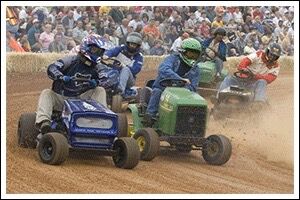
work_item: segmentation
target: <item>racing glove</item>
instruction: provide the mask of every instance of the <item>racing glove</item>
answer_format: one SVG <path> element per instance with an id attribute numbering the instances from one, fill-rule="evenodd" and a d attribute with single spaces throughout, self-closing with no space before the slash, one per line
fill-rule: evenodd
<path id="1" fill-rule="evenodd" d="M 60 76 L 59 79 L 63 81 L 65 83 L 70 82 L 71 78 L 70 76 Z"/>
<path id="2" fill-rule="evenodd" d="M 97 86 L 98 84 L 98 83 L 95 79 L 91 79 L 90 81 L 89 79 L 89 86 L 93 88 Z"/>

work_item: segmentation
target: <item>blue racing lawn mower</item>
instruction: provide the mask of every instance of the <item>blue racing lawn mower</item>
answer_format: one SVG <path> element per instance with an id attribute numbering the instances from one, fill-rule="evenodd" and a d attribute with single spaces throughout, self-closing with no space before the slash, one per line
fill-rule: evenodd
<path id="1" fill-rule="evenodd" d="M 140 153 L 139 148 L 136 142 L 133 138 L 126 137 L 128 132 L 127 118 L 125 114 L 117 114 L 113 112 L 94 100 L 68 99 L 64 101 L 63 111 L 53 111 L 51 123 L 51 131 L 45 134 L 41 134 L 35 125 L 36 113 L 25 113 L 20 116 L 18 124 L 17 139 L 18 137 L 18 146 L 26 148 L 37 148 L 40 160 L 44 163 L 52 165 L 58 165 L 64 162 L 68 156 L 70 151 L 76 150 L 91 153 L 107 153 L 112 156 L 113 161 L 116 167 L 127 169 L 131 169 L 138 165 L 140 158 Z"/>

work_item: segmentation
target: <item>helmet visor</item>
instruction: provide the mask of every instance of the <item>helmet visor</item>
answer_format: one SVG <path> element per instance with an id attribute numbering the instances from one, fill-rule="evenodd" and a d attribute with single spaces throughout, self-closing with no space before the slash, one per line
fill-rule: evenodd
<path id="1" fill-rule="evenodd" d="M 188 59 L 197 60 L 198 59 L 200 55 L 200 51 L 193 50 L 189 49 L 187 49 L 184 53 L 185 57 Z"/>
<path id="2" fill-rule="evenodd" d="M 95 56 L 99 57 L 102 56 L 105 50 L 96 46 L 91 46 L 90 49 L 90 53 Z"/>
<path id="3" fill-rule="evenodd" d="M 279 57 L 279 56 L 269 51 L 267 55 L 268 59 L 268 60 L 272 62 L 272 61 L 276 61 Z"/>

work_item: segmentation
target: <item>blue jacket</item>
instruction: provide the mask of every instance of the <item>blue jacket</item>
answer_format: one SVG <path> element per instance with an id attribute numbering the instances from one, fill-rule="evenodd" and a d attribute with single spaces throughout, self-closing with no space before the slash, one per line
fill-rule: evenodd
<path id="1" fill-rule="evenodd" d="M 225 41 L 221 41 L 219 45 L 218 51 L 219 57 L 221 60 L 226 61 L 227 47 L 225 43 L 223 42 Z M 208 39 L 207 39 L 202 42 L 202 46 L 205 48 L 208 48 L 210 44 L 213 40 L 215 38 L 210 38 Z"/>
<path id="2" fill-rule="evenodd" d="M 106 55 L 109 57 L 119 57 L 117 56 L 121 53 L 127 57 L 127 58 L 131 60 L 131 62 L 126 64 L 126 65 L 131 71 L 134 77 L 141 71 L 143 63 L 143 57 L 142 53 L 138 52 L 135 54 L 131 56 L 129 56 L 127 52 L 127 47 L 124 45 L 120 45 L 122 46 L 118 46 L 106 51 L 105 51 L 104 55 Z"/>
<path id="3" fill-rule="evenodd" d="M 101 69 L 100 65 L 92 66 L 85 65 L 81 60 L 79 55 L 75 56 L 67 56 L 63 58 L 58 60 L 54 63 L 53 63 L 48 66 L 47 73 L 50 79 L 54 80 L 52 86 L 52 90 L 57 93 L 64 96 L 73 97 L 77 96 L 83 93 L 92 88 L 87 82 L 83 82 L 71 81 L 64 83 L 61 79 L 61 77 L 66 76 L 74 77 L 76 73 L 89 79 L 95 79 L 98 83 L 98 74 L 100 73 Z"/>
<path id="4" fill-rule="evenodd" d="M 159 88 L 163 90 L 164 88 L 160 86 L 159 82 L 164 79 L 168 78 L 179 79 L 186 78 L 190 80 L 191 84 L 187 85 L 186 88 L 192 91 L 196 92 L 200 77 L 200 72 L 199 68 L 195 65 L 192 67 L 190 69 L 183 77 L 181 77 L 176 73 L 178 70 L 180 65 L 184 65 L 184 63 L 181 59 L 179 54 L 175 52 L 175 54 L 168 55 L 159 66 L 158 72 L 158 76 L 153 84 L 153 88 Z"/>

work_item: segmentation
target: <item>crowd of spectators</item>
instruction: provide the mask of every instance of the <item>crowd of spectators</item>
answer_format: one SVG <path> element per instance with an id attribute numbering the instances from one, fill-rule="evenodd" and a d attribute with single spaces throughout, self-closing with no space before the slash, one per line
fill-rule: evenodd
<path id="1" fill-rule="evenodd" d="M 101 6 L 97 7 L 93 6 L 79 6 L 73 7 L 67 6 L 43 7 L 19 6 L 19 7 L 6 7 L 6 22 L 7 52 L 11 51 L 26 52 L 63 52 L 67 53 L 71 51 L 80 44 L 82 39 L 89 34 L 94 33 L 101 35 L 112 47 L 125 43 L 127 34 L 133 31 L 141 33 L 143 37 L 141 48 L 144 55 L 164 55 L 176 50 L 184 38 L 192 37 L 201 40 L 211 37 L 214 29 L 218 27 L 226 28 L 227 34 L 225 41 L 228 50 L 227 57 L 234 56 L 246 55 L 259 49 L 264 49 L 271 42 L 278 42 L 282 47 L 284 55 L 293 55 L 294 45 L 294 8 L 291 6 L 240 6 L 236 7 L 216 6 Z"/>

